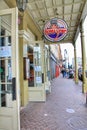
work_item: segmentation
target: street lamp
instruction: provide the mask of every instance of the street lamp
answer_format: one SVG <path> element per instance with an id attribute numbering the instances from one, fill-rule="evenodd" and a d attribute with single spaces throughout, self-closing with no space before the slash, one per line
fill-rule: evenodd
<path id="1" fill-rule="evenodd" d="M 16 0 L 17 6 L 20 12 L 24 12 L 26 8 L 28 1 L 29 0 Z"/>

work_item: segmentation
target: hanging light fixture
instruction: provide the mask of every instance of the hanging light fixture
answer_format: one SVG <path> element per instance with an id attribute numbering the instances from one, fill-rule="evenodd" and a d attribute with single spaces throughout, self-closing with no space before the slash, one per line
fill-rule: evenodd
<path id="1" fill-rule="evenodd" d="M 19 11 L 24 12 L 26 8 L 28 1 L 29 0 L 16 0 L 17 6 L 19 10 Z"/>

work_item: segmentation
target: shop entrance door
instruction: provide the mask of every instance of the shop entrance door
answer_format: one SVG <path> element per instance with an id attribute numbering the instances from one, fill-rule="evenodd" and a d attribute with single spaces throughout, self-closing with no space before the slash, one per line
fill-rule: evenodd
<path id="1" fill-rule="evenodd" d="M 18 47 L 18 12 L 17 7 L 12 9 L 0 10 L 0 130 L 20 130 L 20 122 L 19 105 L 19 98 L 20 94 L 19 87 L 19 70 Z"/>
<path id="2" fill-rule="evenodd" d="M 33 67 L 32 65 L 33 69 L 33 74 L 34 86 L 29 86 L 29 101 L 46 101 L 46 97 L 45 84 L 45 77 L 44 79 L 45 75 L 44 60 L 45 60 L 44 57 L 45 59 L 44 54 L 44 45 L 43 41 L 33 41 L 32 45 L 33 43 Z"/>

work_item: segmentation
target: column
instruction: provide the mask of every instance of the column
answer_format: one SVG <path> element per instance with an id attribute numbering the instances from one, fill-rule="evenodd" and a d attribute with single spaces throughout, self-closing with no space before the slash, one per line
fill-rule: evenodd
<path id="1" fill-rule="evenodd" d="M 75 78 L 75 83 L 78 84 L 78 64 L 77 60 L 76 47 L 76 42 L 74 45 L 74 54 L 75 66 L 75 75 L 74 80 Z"/>
<path id="2" fill-rule="evenodd" d="M 82 68 L 83 74 L 82 72 L 83 76 L 83 80 L 82 87 L 82 92 L 85 93 L 87 92 L 87 85 L 86 72 L 85 74 L 86 70 L 86 59 L 85 46 L 85 42 L 84 33 L 83 20 L 82 20 L 80 24 L 80 28 L 81 38 L 81 42 L 82 56 Z"/>

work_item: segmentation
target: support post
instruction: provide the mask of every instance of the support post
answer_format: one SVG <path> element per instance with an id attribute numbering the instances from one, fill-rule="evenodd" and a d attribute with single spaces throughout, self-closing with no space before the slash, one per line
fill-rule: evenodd
<path id="1" fill-rule="evenodd" d="M 81 42 L 82 56 L 82 71 L 83 79 L 82 88 L 82 92 L 85 93 L 87 92 L 87 84 L 86 71 L 86 58 L 85 45 L 85 40 L 84 36 L 85 38 L 84 33 L 83 20 L 80 22 L 80 28 L 81 38 Z"/>
<path id="2" fill-rule="evenodd" d="M 78 84 L 78 64 L 77 60 L 76 47 L 76 42 L 74 45 L 74 53 L 75 65 L 75 75 L 74 80 L 75 78 L 75 83 Z"/>

